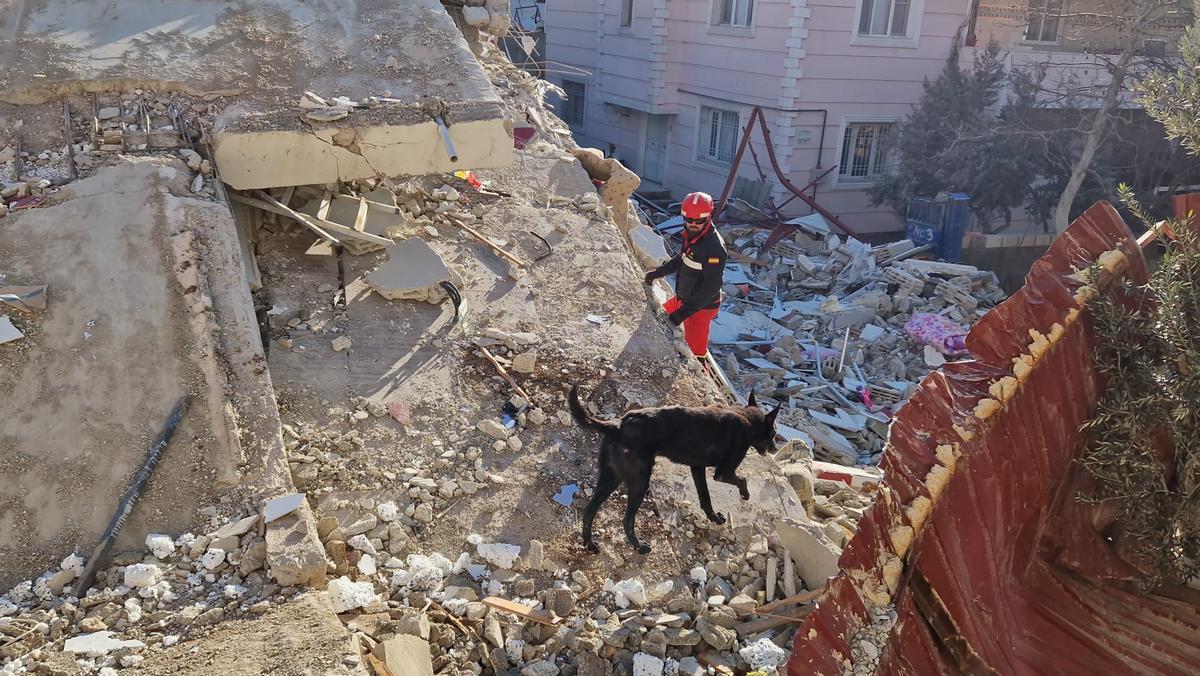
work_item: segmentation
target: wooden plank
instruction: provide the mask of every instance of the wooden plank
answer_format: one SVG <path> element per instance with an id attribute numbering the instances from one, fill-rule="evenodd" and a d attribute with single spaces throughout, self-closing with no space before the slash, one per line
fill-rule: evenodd
<path id="1" fill-rule="evenodd" d="M 244 196 L 239 196 L 239 201 L 260 208 L 287 216 L 312 228 L 329 230 L 386 247 L 395 244 L 392 240 L 365 232 L 358 232 L 348 227 L 334 222 L 317 219 L 287 207 L 261 191 L 256 191 L 261 199 L 248 198 Z"/>
<path id="2" fill-rule="evenodd" d="M 328 214 L 332 201 L 332 195 L 330 191 L 327 190 L 323 192 L 320 205 L 317 211 L 316 217 L 321 220 L 324 221 L 328 220 Z"/>
<path id="3" fill-rule="evenodd" d="M 482 600 L 484 604 L 495 609 L 513 614 L 523 619 L 550 626 L 556 625 L 563 620 L 547 610 L 534 610 L 510 600 L 498 597 L 487 597 Z"/>
<path id="4" fill-rule="evenodd" d="M 777 609 L 792 605 L 807 603 L 821 596 L 824 592 L 826 588 L 822 587 L 815 590 L 805 591 L 756 608 L 752 612 L 746 614 L 758 614 L 769 613 Z"/>
<path id="5" fill-rule="evenodd" d="M 247 197 L 236 193 L 230 193 L 231 200 L 274 214 L 292 216 L 287 211 L 276 207 L 269 203 L 261 200 Z M 323 230 L 318 226 L 308 220 L 292 217 L 298 222 L 307 227 L 326 240 L 336 244 L 342 244 L 339 240 Z"/>
<path id="6" fill-rule="evenodd" d="M 366 655 L 367 660 L 377 676 L 393 676 L 391 671 L 386 666 L 383 662 L 368 652 Z"/>
<path id="7" fill-rule="evenodd" d="M 365 199 L 361 198 L 358 198 L 358 208 L 353 226 L 353 229 L 359 232 L 364 232 L 365 222 L 368 209 L 368 205 Z"/>
<path id="8" fill-rule="evenodd" d="M 522 267 L 527 267 L 526 263 L 520 259 L 494 244 L 489 239 L 473 228 L 467 225 L 462 221 L 452 216 L 447 215 L 448 220 L 458 227 L 466 231 L 480 241 L 492 249 L 500 256 L 507 259 L 516 265 Z"/>
<path id="9" fill-rule="evenodd" d="M 741 637 L 749 636 L 782 626 L 800 621 L 816 608 L 812 606 L 802 606 L 796 608 L 785 610 L 775 614 L 771 614 L 765 617 L 735 625 L 734 629 Z"/>

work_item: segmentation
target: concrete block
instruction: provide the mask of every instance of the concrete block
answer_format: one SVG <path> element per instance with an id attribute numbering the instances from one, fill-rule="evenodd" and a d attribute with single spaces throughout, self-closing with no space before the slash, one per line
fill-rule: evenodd
<path id="1" fill-rule="evenodd" d="M 318 587 L 323 586 L 326 564 L 324 550 L 317 536 L 317 526 L 311 510 L 306 500 L 293 511 L 266 524 L 267 563 L 270 575 L 281 586 L 311 585 Z"/>
<path id="2" fill-rule="evenodd" d="M 386 249 L 389 260 L 365 277 L 368 285 L 383 297 L 389 299 L 425 300 L 439 303 L 444 293 L 438 285 L 444 281 L 451 280 L 451 275 L 441 258 L 424 240 L 413 238 L 400 241 Z"/>
<path id="3" fill-rule="evenodd" d="M 815 523 L 790 519 L 779 519 L 774 523 L 781 543 L 787 550 L 793 561 L 796 573 L 803 579 L 807 588 L 814 589 L 825 584 L 827 579 L 838 573 L 838 562 L 841 552 Z"/>
<path id="4" fill-rule="evenodd" d="M 485 7 L 463 7 L 463 13 L 464 21 L 471 26 L 479 28 L 486 28 L 491 22 L 491 12 Z"/>
<path id="5" fill-rule="evenodd" d="M 380 643 L 373 648 L 372 653 L 375 657 L 381 660 L 393 676 L 433 676 L 432 658 L 428 641 L 415 636 L 401 635 Z"/>

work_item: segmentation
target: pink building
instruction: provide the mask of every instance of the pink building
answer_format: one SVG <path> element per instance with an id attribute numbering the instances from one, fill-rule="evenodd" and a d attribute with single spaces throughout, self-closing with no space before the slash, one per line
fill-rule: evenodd
<path id="1" fill-rule="evenodd" d="M 751 109 L 763 108 L 782 167 L 793 184 L 802 187 L 836 165 L 817 185 L 817 201 L 863 234 L 902 229 L 902 221 L 886 207 L 871 207 L 865 190 L 884 168 L 879 142 L 920 98 L 923 80 L 939 74 L 955 40 L 965 36 L 970 0 L 551 0 L 546 4 L 547 78 L 561 85 L 570 97 L 559 108 L 581 144 L 607 150 L 613 143 L 617 156 L 650 183 L 662 185 L 677 198 L 694 189 L 719 195 Z M 760 179 L 749 152 L 738 174 L 750 180 Z M 771 183 L 775 183 L 763 146 L 752 145 Z M 799 215 L 809 210 L 797 200 L 791 204 Z"/>

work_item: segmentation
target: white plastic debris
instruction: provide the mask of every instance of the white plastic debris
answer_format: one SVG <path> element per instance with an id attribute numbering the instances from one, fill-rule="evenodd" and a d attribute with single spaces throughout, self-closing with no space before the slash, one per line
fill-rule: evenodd
<path id="1" fill-rule="evenodd" d="M 75 577 L 80 576 L 83 572 L 85 566 L 85 562 L 83 558 L 76 554 L 72 554 L 64 558 L 60 565 L 60 569 L 66 571 L 72 572 Z"/>
<path id="2" fill-rule="evenodd" d="M 340 614 L 356 608 L 360 608 L 374 601 L 376 597 L 373 586 L 370 582 L 355 582 L 349 578 L 344 576 L 329 582 L 327 589 L 334 612 Z"/>
<path id="3" fill-rule="evenodd" d="M 145 545 L 155 558 L 162 560 L 166 559 L 174 553 L 176 548 L 171 537 L 163 534 L 152 534 L 147 535 L 145 541 Z"/>
<path id="4" fill-rule="evenodd" d="M 430 591 L 439 589 L 444 579 L 453 568 L 454 564 L 438 553 L 429 556 L 413 554 L 406 557 L 407 568 L 394 572 L 391 582 L 392 586 L 411 590 Z"/>
<path id="5" fill-rule="evenodd" d="M 641 607 L 645 605 L 647 601 L 646 591 L 641 580 L 635 578 L 620 581 L 614 584 L 612 590 L 616 604 L 623 609 L 629 608 L 631 605 L 635 607 Z"/>
<path id="6" fill-rule="evenodd" d="M 519 557 L 521 550 L 521 546 L 503 543 L 484 543 L 477 546 L 477 550 L 478 554 L 494 567 L 505 570 L 510 570 Z"/>
<path id="7" fill-rule="evenodd" d="M 129 587 L 134 588 L 146 588 L 151 587 L 158 583 L 162 573 L 161 569 L 157 566 L 152 564 L 139 563 L 126 566 L 124 570 L 124 584 Z"/>
<path id="8" fill-rule="evenodd" d="M 207 550 L 200 560 L 203 566 L 208 570 L 214 570 L 220 566 L 225 560 L 225 551 L 218 548 Z"/>
<path id="9" fill-rule="evenodd" d="M 124 601 L 123 606 L 125 608 L 127 619 L 131 624 L 135 624 L 140 620 L 143 615 L 143 610 L 141 605 L 141 601 L 135 598 L 129 598 Z"/>
<path id="10" fill-rule="evenodd" d="M 505 652 L 511 662 L 518 664 L 523 663 L 523 653 L 525 645 L 525 641 L 518 639 L 508 639 L 505 643 Z"/>
<path id="11" fill-rule="evenodd" d="M 739 651 L 739 655 L 755 670 L 774 670 L 787 659 L 787 652 L 775 644 L 768 638 L 762 638 L 757 641 L 746 646 Z"/>

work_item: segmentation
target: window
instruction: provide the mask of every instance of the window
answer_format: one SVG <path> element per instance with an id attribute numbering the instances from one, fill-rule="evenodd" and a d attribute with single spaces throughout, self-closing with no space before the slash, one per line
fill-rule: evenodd
<path id="1" fill-rule="evenodd" d="M 748 27 L 752 26 L 753 10 L 753 0 L 714 0 L 714 24 L 727 26 Z"/>
<path id="2" fill-rule="evenodd" d="M 863 36 L 896 37 L 907 37 L 910 12 L 913 0 L 862 0 L 857 33 Z"/>
<path id="3" fill-rule="evenodd" d="M 721 165 L 729 165 L 733 160 L 738 141 L 739 125 L 739 114 L 735 111 L 723 110 L 701 106 L 697 159 L 704 162 Z"/>
<path id="4" fill-rule="evenodd" d="M 1054 43 L 1058 40 L 1058 32 L 1062 11 L 1062 0 L 1029 0 L 1028 23 L 1025 35 L 1025 41 Z"/>
<path id="5" fill-rule="evenodd" d="M 896 124 L 889 122 L 854 122 L 846 125 L 843 137 L 839 169 L 838 183 L 870 183 L 881 177 L 885 170 L 886 143 Z"/>
<path id="6" fill-rule="evenodd" d="M 583 124 L 585 115 L 586 89 L 584 83 L 568 80 L 562 80 L 562 89 L 567 94 L 560 111 L 562 119 L 569 125 L 578 127 Z"/>
<path id="7" fill-rule="evenodd" d="M 628 27 L 632 25 L 633 11 L 633 0 L 621 0 L 620 13 L 620 27 Z"/>

